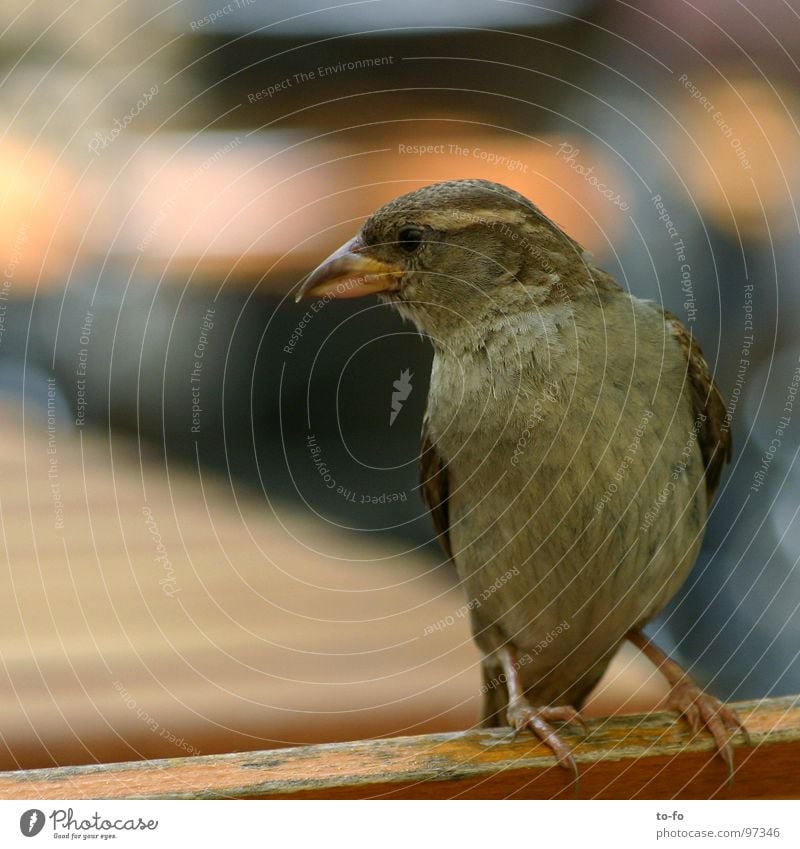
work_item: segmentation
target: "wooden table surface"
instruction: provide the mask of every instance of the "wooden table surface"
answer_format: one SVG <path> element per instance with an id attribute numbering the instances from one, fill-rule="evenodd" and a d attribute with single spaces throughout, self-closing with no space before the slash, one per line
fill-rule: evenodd
<path id="1" fill-rule="evenodd" d="M 570 774 L 555 764 L 550 750 L 527 733 L 512 741 L 504 729 L 309 746 L 276 751 L 19 772 L 0 774 L 0 797 L 24 799 L 149 798 L 187 799 L 208 798 L 303 798 L 307 799 L 384 798 L 521 798 L 532 799 L 571 798 L 647 799 L 726 798 L 800 798 L 800 778 L 797 768 L 800 745 L 800 701 L 796 697 L 736 704 L 736 709 L 749 730 L 752 745 L 747 747 L 739 734 L 735 739 L 735 771 L 732 782 L 708 732 L 692 735 L 685 724 L 669 712 L 591 720 L 586 738 L 566 728 L 562 733 L 573 748 L 580 775 L 576 785 Z"/>
<path id="2" fill-rule="evenodd" d="M 0 450 L 0 647 L 0 770 L 269 749 L 279 746 L 462 730 L 473 726 L 478 712 L 478 657 L 468 632 L 467 618 L 456 616 L 463 594 L 432 552 L 406 551 L 403 542 L 374 539 L 327 525 L 313 515 L 251 493 L 236 492 L 226 479 L 206 480 L 190 468 L 165 468 L 162 461 L 140 453 L 135 439 L 56 424 L 52 433 L 10 411 L 1 420 L 4 438 Z M 663 683 L 646 662 L 630 650 L 618 659 L 589 707 L 588 714 L 649 709 L 664 693 Z M 454 623 L 438 630 L 428 627 L 445 619 Z"/>

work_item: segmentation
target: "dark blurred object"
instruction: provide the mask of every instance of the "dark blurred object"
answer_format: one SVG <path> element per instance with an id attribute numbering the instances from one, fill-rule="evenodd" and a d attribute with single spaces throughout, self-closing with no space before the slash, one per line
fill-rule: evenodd
<path id="1" fill-rule="evenodd" d="M 428 118 L 450 118 L 471 123 L 478 129 L 502 129 L 529 133 L 546 126 L 560 110 L 560 103 L 594 66 L 580 51 L 592 29 L 583 16 L 597 6 L 595 0 L 559 0 L 547 9 L 518 3 L 450 2 L 432 8 L 421 1 L 408 4 L 370 3 L 324 8 L 318 3 L 306 3 L 319 11 L 299 16 L 294 4 L 250 5 L 194 30 L 199 58 L 193 68 L 208 85 L 202 99 L 218 104 L 242 103 L 230 120 L 272 130 L 293 127 L 322 127 L 336 134 L 355 125 L 363 141 L 386 122 L 409 121 L 412 134 L 420 131 Z M 209 9 L 215 0 L 206 0 Z"/>
<path id="2" fill-rule="evenodd" d="M 419 336 L 388 311 L 373 303 L 357 313 L 343 304 L 331 304 L 307 316 L 307 308 L 270 295 L 252 297 L 237 288 L 215 295 L 203 286 L 183 292 L 140 276 L 131 287 L 120 286 L 118 268 L 108 266 L 72 289 L 66 300 L 54 295 L 13 305 L 13 326 L 20 332 L 4 340 L 5 351 L 28 363 L 26 391 L 30 398 L 37 369 L 45 376 L 54 362 L 59 392 L 65 394 L 80 428 L 112 427 L 130 433 L 151 455 L 155 449 L 168 460 L 188 463 L 204 472 L 228 475 L 250 490 L 302 504 L 320 515 L 354 529 L 381 530 L 423 543 L 432 535 L 417 492 L 416 462 L 421 414 L 426 396 L 430 352 Z M 391 421 L 393 385 L 403 369 L 411 374 L 411 390 L 400 413 Z M 3 381 L 22 395 L 22 369 L 8 365 Z M 366 415 L 368 408 L 385 412 L 378 420 Z"/>

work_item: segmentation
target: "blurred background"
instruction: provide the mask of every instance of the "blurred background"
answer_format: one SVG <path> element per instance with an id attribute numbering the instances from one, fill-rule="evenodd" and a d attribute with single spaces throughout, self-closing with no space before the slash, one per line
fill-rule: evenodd
<path id="1" fill-rule="evenodd" d="M 416 463 L 431 353 L 425 339 L 374 300 L 295 306 L 293 294 L 305 274 L 384 201 L 432 181 L 473 176 L 504 183 L 529 196 L 635 294 L 658 301 L 680 316 L 700 341 L 726 399 L 735 448 L 692 579 L 650 632 L 720 698 L 752 698 L 800 691 L 800 476 L 796 459 L 800 447 L 798 238 L 800 5 L 794 0 L 674 3 L 555 0 L 539 4 L 484 0 L 318 2 L 185 0 L 170 4 L 76 0 L 57 10 L 40 0 L 4 0 L 0 15 L 0 415 L 2 606 L 0 621 L 0 767 L 13 768 L 263 748 L 294 743 L 465 728 L 477 721 L 479 672 L 455 575 L 441 557 L 417 492 Z M 621 655 L 593 698 L 588 713 L 648 709 L 665 693 L 650 667 L 629 650 Z M 398 379 L 411 387 L 406 402 L 392 418 L 392 395 Z"/>

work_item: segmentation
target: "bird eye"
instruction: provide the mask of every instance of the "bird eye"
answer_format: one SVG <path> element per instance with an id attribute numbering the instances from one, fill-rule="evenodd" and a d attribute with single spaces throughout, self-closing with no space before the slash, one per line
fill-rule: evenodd
<path id="1" fill-rule="evenodd" d="M 423 231 L 418 227 L 409 226 L 401 229 L 398 234 L 398 244 L 403 251 L 409 254 L 413 253 L 418 250 L 422 243 L 423 237 Z"/>

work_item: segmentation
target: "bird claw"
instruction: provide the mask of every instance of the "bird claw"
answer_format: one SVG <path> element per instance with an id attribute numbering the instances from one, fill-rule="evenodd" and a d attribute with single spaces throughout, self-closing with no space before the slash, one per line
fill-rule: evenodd
<path id="1" fill-rule="evenodd" d="M 693 733 L 697 734 L 704 725 L 712 735 L 716 744 L 717 751 L 727 766 L 728 774 L 728 784 L 732 783 L 734 772 L 733 750 L 731 742 L 737 731 L 741 733 L 747 745 L 751 745 L 751 739 L 748 731 L 736 713 L 713 696 L 703 691 L 689 679 L 679 682 L 673 686 L 668 701 L 668 707 L 681 713 L 687 720 Z"/>
<path id="2" fill-rule="evenodd" d="M 509 705 L 507 713 L 508 722 L 513 729 L 512 739 L 516 739 L 520 731 L 527 728 L 546 745 L 550 748 L 560 766 L 570 771 L 575 781 L 578 781 L 578 769 L 570 748 L 562 739 L 550 724 L 551 720 L 581 725 L 585 736 L 589 733 L 586 723 L 578 712 L 570 706 L 544 706 L 534 707 L 524 701 Z"/>

